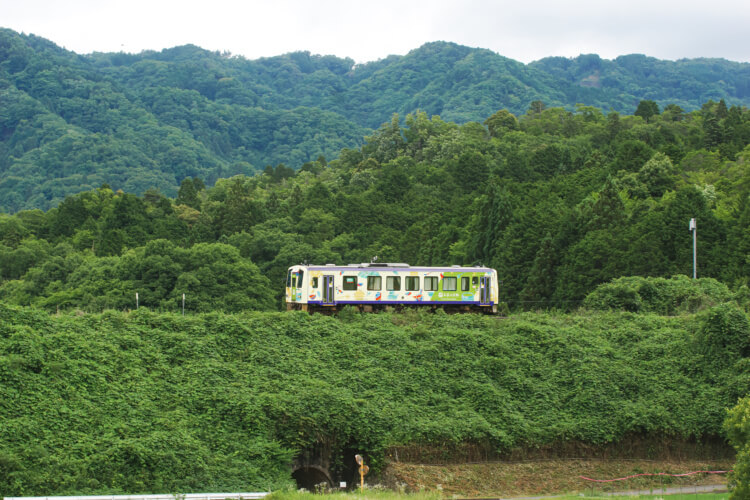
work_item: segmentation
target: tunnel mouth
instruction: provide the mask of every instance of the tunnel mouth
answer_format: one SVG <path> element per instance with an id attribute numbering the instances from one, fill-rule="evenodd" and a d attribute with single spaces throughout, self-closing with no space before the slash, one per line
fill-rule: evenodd
<path id="1" fill-rule="evenodd" d="M 314 492 L 322 488 L 330 488 L 332 484 L 329 474 L 320 467 L 310 466 L 305 466 L 293 471 L 292 476 L 296 483 L 298 488 L 303 488 L 310 492 Z"/>

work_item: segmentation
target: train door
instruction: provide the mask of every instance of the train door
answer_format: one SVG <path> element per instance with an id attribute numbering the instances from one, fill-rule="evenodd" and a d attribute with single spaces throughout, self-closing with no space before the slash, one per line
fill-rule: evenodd
<path id="1" fill-rule="evenodd" d="M 480 305 L 489 305 L 491 301 L 491 278 L 486 276 L 480 278 Z"/>
<path id="2" fill-rule="evenodd" d="M 298 272 L 290 269 L 288 275 L 287 281 L 288 281 L 287 285 L 290 289 L 290 302 L 296 302 L 297 298 L 297 290 Z"/>
<path id="3" fill-rule="evenodd" d="M 334 294 L 335 290 L 334 283 L 334 275 L 323 275 L 323 286 L 322 295 L 323 299 L 322 301 L 323 305 L 331 305 L 335 304 L 335 298 Z"/>

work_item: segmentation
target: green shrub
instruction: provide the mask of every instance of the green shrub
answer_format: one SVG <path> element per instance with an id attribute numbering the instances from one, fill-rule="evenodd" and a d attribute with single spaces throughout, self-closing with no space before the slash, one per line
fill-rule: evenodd
<path id="1" fill-rule="evenodd" d="M 735 294 L 734 298 L 737 303 L 745 312 L 750 313 L 750 288 L 746 285 L 740 286 Z"/>
<path id="2" fill-rule="evenodd" d="M 705 315 L 698 336 L 701 352 L 707 357 L 725 364 L 732 363 L 743 357 L 750 356 L 750 325 L 746 315 L 734 305 L 724 304 L 711 309 Z"/>
<path id="3" fill-rule="evenodd" d="M 351 305 L 348 305 L 343 307 L 341 311 L 336 315 L 341 321 L 346 323 L 350 323 L 356 320 L 359 316 L 359 312 L 357 308 Z"/>
<path id="4" fill-rule="evenodd" d="M 613 282 L 601 285 L 593 292 L 587 296 L 584 302 L 586 308 L 598 310 L 619 310 L 631 312 L 637 312 L 641 310 L 642 304 L 642 299 L 638 291 L 626 284 Z"/>
<path id="5" fill-rule="evenodd" d="M 683 275 L 678 275 L 668 279 L 636 276 L 618 278 L 608 283 L 600 285 L 585 297 L 584 307 L 596 310 L 619 310 L 633 312 L 653 312 L 658 314 L 671 315 L 682 313 L 692 313 L 732 300 L 734 296 L 725 285 L 712 278 L 703 278 L 695 280 Z"/>
<path id="6" fill-rule="evenodd" d="M 750 395 L 739 400 L 738 404 L 728 412 L 728 416 L 724 424 L 725 429 L 728 437 L 737 452 L 737 461 L 734 467 L 734 471 L 730 476 L 731 483 L 734 487 L 730 496 L 730 500 L 742 500 L 750 498 Z"/>

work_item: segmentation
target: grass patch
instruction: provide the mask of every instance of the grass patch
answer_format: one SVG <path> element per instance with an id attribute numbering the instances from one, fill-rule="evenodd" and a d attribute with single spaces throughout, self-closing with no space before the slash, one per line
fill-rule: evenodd
<path id="1" fill-rule="evenodd" d="M 426 492 L 407 493 L 375 488 L 366 488 L 363 492 L 358 491 L 346 492 L 339 492 L 326 494 L 324 498 L 335 500 L 361 500 L 365 499 L 378 500 L 393 500 L 397 499 L 420 500 L 439 500 L 444 497 L 438 491 Z M 324 496 L 319 493 L 308 492 L 295 490 L 281 490 L 273 493 L 264 498 L 267 500 L 321 500 Z"/>

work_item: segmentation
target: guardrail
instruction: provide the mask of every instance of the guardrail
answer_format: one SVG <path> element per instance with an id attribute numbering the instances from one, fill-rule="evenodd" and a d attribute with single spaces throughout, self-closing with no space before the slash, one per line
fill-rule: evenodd
<path id="1" fill-rule="evenodd" d="M 247 492 L 245 493 L 205 493 L 171 494 L 139 495 L 106 495 L 84 496 L 46 496 L 24 497 L 2 497 L 6 500 L 223 500 L 227 499 L 238 500 L 256 500 L 261 499 L 269 494 L 266 492 Z"/>

